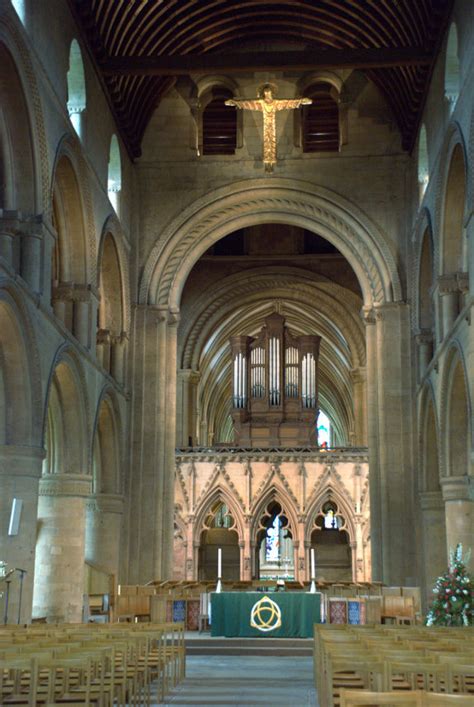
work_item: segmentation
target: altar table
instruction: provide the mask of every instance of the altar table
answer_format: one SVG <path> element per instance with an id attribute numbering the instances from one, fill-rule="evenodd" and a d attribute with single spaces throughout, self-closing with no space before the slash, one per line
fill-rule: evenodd
<path id="1" fill-rule="evenodd" d="M 321 595 L 302 592 L 274 592 L 265 594 L 261 592 L 224 592 L 211 594 L 211 636 L 242 637 L 262 637 L 279 638 L 290 637 L 307 638 L 313 636 L 313 625 L 320 622 L 320 613 Z"/>

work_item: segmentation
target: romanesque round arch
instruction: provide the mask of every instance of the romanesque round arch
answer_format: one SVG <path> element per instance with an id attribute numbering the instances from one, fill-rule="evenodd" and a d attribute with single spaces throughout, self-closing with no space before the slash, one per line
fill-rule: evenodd
<path id="1" fill-rule="evenodd" d="M 91 438 L 91 446 L 90 455 L 92 460 L 95 450 L 95 444 L 102 444 L 98 436 L 102 433 L 108 438 L 102 441 L 107 447 L 105 456 L 107 464 L 106 472 L 100 474 L 101 478 L 94 478 L 94 492 L 99 493 L 105 493 L 122 494 L 124 489 L 124 480 L 121 473 L 122 467 L 123 428 L 120 410 L 115 390 L 107 383 L 102 390 L 97 403 Z M 106 420 L 101 419 L 102 412 L 106 412 Z"/>
<path id="2" fill-rule="evenodd" d="M 314 295 L 325 307 L 325 311 L 329 310 L 346 336 L 354 359 L 352 363 L 353 367 L 365 365 L 365 343 L 362 325 L 351 317 L 346 308 L 333 294 L 325 291 L 325 281 L 320 279 L 317 281 L 297 268 L 275 267 L 270 274 L 266 268 L 257 268 L 233 275 L 215 287 L 210 287 L 196 302 L 193 307 L 183 330 L 183 338 L 185 342 L 182 353 L 182 364 L 184 368 L 192 368 L 196 366 L 196 352 L 206 336 L 206 331 L 213 329 L 217 316 L 224 316 L 225 308 L 234 308 L 236 298 L 240 301 L 264 290 L 279 288 L 294 294 Z"/>
<path id="3" fill-rule="evenodd" d="M 415 256 L 412 263 L 412 298 L 413 306 L 411 312 L 411 318 L 412 328 L 415 330 L 419 329 L 420 313 L 420 281 L 422 256 L 425 234 L 429 234 L 431 240 L 433 259 L 433 266 L 437 259 L 438 246 L 434 241 L 434 235 L 431 214 L 428 208 L 424 207 L 419 214 L 416 225 L 416 236 L 414 248 L 415 252 Z"/>
<path id="4" fill-rule="evenodd" d="M 453 121 L 448 129 L 442 150 L 441 151 L 439 164 L 443 166 L 439 171 L 437 177 L 435 197 L 434 220 L 434 231 L 436 235 L 434 239 L 434 253 L 435 271 L 439 274 L 443 274 L 443 258 L 444 240 L 445 236 L 444 232 L 445 208 L 448 187 L 452 160 L 455 151 L 459 146 L 463 158 L 465 174 L 465 191 L 464 214 L 465 215 L 468 202 L 469 177 L 468 158 L 465 141 L 462 129 L 458 123 Z"/>
<path id="5" fill-rule="evenodd" d="M 10 413 L 6 415 L 5 424 L 7 433 L 5 442 L 39 446 L 43 443 L 40 435 L 42 416 L 43 394 L 41 384 L 40 363 L 36 335 L 20 292 L 12 282 L 0 279 L 0 368 L 4 368 L 7 390 L 5 396 Z M 11 386 L 11 393 L 7 391 Z"/>
<path id="6" fill-rule="evenodd" d="M 468 379 L 465 355 L 460 342 L 454 340 L 446 356 L 441 374 L 439 413 L 440 424 L 440 470 L 441 476 L 460 475 L 466 474 L 469 461 L 469 451 L 466 451 L 466 470 L 458 469 L 456 474 L 452 474 L 451 463 L 451 443 L 462 443 L 463 432 L 461 430 L 455 439 L 449 437 L 451 423 L 450 414 L 450 407 L 452 400 L 454 378 L 459 368 L 463 376 L 466 410 L 465 408 L 467 433 L 466 448 L 469 442 L 472 446 L 473 425 L 472 406 L 469 388 L 467 384 Z"/>
<path id="7" fill-rule="evenodd" d="M 82 434 L 83 440 L 79 439 L 78 451 L 76 456 L 80 456 L 80 471 L 75 473 L 89 474 L 91 470 L 91 433 L 90 424 L 91 416 L 90 405 L 87 390 L 87 384 L 83 369 L 75 351 L 67 344 L 63 344 L 58 350 L 52 362 L 48 379 L 46 396 L 44 406 L 42 431 L 43 445 L 45 444 L 48 424 L 48 410 L 56 373 L 61 365 L 65 365 L 70 380 L 71 388 L 68 401 L 63 394 L 62 403 L 66 405 L 68 409 L 67 431 L 72 439 Z M 74 407 L 74 400 L 77 400 L 77 407 Z M 73 393 L 77 394 L 75 399 Z M 78 420 L 80 425 L 78 429 Z"/>
<path id="8" fill-rule="evenodd" d="M 53 198 L 57 167 L 64 156 L 69 162 L 73 171 L 78 186 L 80 201 L 79 207 L 82 213 L 83 225 L 85 242 L 84 247 L 86 259 L 86 283 L 97 286 L 97 247 L 94 215 L 88 168 L 83 156 L 81 147 L 77 137 L 65 133 L 58 144 L 49 188 L 49 209 L 52 210 Z"/>
<path id="9" fill-rule="evenodd" d="M 105 236 L 109 233 L 112 237 L 117 250 L 119 261 L 121 276 L 124 328 L 124 332 L 129 333 L 131 322 L 131 311 L 130 304 L 131 300 L 130 291 L 129 254 L 125 245 L 123 231 L 118 217 L 114 213 L 109 215 L 104 223 L 101 233 L 97 259 L 97 276 L 99 282 L 100 274 L 100 265 L 102 257 Z"/>
<path id="10" fill-rule="evenodd" d="M 33 63 L 30 53 L 24 42 L 18 27 L 19 22 L 15 12 L 8 3 L 0 5 L 0 43 L 4 44 L 14 60 L 23 88 L 24 97 L 27 104 L 33 138 L 32 142 L 35 173 L 35 203 L 30 206 L 35 213 L 50 213 L 50 193 L 49 186 L 50 175 L 48 147 L 42 105 Z"/>
<path id="11" fill-rule="evenodd" d="M 423 492 L 435 490 L 430 487 L 439 484 L 442 454 L 440 429 L 438 412 L 436 408 L 436 397 L 431 383 L 427 382 L 423 388 L 419 399 L 418 412 L 418 448 L 421 469 L 419 490 Z M 436 479 L 433 474 L 433 466 L 436 459 L 437 460 Z M 433 440 L 427 438 L 429 432 L 430 437 L 435 437 L 433 446 Z M 433 417 L 431 421 L 429 417 L 431 413 Z"/>
<path id="12" fill-rule="evenodd" d="M 254 179 L 219 189 L 198 200 L 182 212 L 165 230 L 154 246 L 146 262 L 140 288 L 140 302 L 153 304 L 178 311 L 182 289 L 190 270 L 202 254 L 216 241 L 234 231 L 255 224 L 269 222 L 295 225 L 317 233 L 326 238 L 347 258 L 358 278 L 366 305 L 402 300 L 402 291 L 395 258 L 384 233 L 354 205 L 335 193 L 304 181 L 279 179 Z"/>

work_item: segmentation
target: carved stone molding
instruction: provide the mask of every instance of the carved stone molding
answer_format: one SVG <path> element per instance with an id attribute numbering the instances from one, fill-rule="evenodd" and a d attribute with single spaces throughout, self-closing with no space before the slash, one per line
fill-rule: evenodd
<path id="1" fill-rule="evenodd" d="M 124 506 L 124 500 L 123 496 L 116 494 L 93 494 L 88 500 L 86 506 L 89 510 L 99 513 L 108 513 L 123 514 Z"/>
<path id="2" fill-rule="evenodd" d="M 209 235 L 224 229 L 228 230 L 233 220 L 237 228 L 243 216 L 258 218 L 259 214 L 283 214 L 297 225 L 308 227 L 313 222 L 315 229 L 323 229 L 332 234 L 336 246 L 343 250 L 347 257 L 364 276 L 367 299 L 369 289 L 371 298 L 375 302 L 383 302 L 390 298 L 387 281 L 391 286 L 395 300 L 401 300 L 401 284 L 397 270 L 395 257 L 390 248 L 386 236 L 372 223 L 367 223 L 367 218 L 354 204 L 350 204 L 339 196 L 321 188 L 302 182 L 284 180 L 255 179 L 221 189 L 203 197 L 183 211 L 169 226 L 155 245 L 145 265 L 140 291 L 140 301 L 145 302 L 149 297 L 161 304 L 171 303 L 173 298 L 172 291 L 179 283 L 181 269 L 191 251 L 199 257 L 201 249 L 210 244 Z"/>
<path id="3" fill-rule="evenodd" d="M 81 497 L 88 498 L 91 493 L 92 479 L 90 475 L 76 474 L 44 474 L 40 480 L 39 485 L 39 496 L 52 496 Z"/>
<path id="4" fill-rule="evenodd" d="M 423 492 L 419 494 L 420 507 L 422 511 L 433 511 L 444 510 L 445 505 L 444 503 L 443 494 L 439 491 L 433 491 L 431 492 Z"/>
<path id="5" fill-rule="evenodd" d="M 465 476 L 445 477 L 440 480 L 440 482 L 442 489 L 442 494 L 444 501 L 474 501 L 474 477 L 463 475 Z"/>

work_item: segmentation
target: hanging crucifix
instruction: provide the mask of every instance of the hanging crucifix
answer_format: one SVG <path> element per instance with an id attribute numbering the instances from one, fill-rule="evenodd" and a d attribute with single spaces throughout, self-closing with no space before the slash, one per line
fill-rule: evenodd
<path id="1" fill-rule="evenodd" d="M 273 171 L 273 167 L 276 162 L 276 124 L 275 117 L 277 111 L 298 108 L 303 105 L 308 105 L 312 103 L 312 100 L 304 97 L 299 99 L 274 99 L 273 94 L 276 90 L 276 86 L 266 83 L 259 93 L 260 97 L 255 100 L 236 100 L 232 99 L 225 101 L 225 105 L 232 106 L 237 108 L 263 112 L 263 138 L 264 144 L 263 153 L 263 158 L 265 170 L 269 172 Z"/>

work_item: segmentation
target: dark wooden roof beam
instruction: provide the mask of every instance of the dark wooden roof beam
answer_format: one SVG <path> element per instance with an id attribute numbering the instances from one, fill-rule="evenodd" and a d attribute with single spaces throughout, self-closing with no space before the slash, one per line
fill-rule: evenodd
<path id="1" fill-rule="evenodd" d="M 416 65 L 430 65 L 434 56 L 419 47 L 408 47 L 386 48 L 329 49 L 305 51 L 271 52 L 257 52 L 245 54 L 203 54 L 143 56 L 124 56 L 110 57 L 100 63 L 103 74 L 116 75 L 168 76 L 188 75 L 192 73 L 213 72 L 239 73 L 244 71 L 309 71 L 317 69 L 333 69 L 337 68 L 370 69 Z"/>

